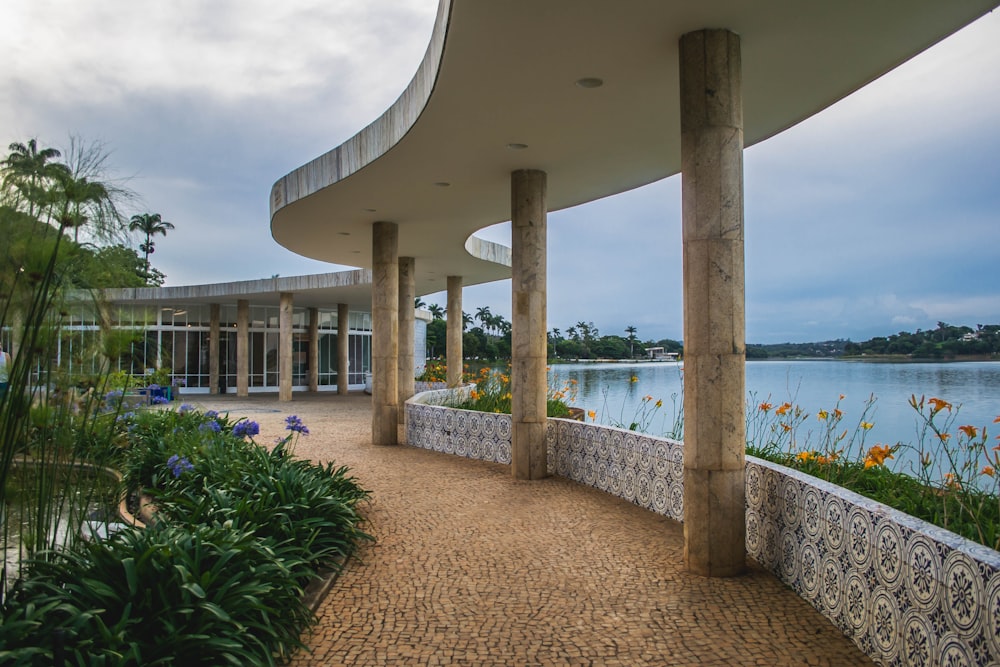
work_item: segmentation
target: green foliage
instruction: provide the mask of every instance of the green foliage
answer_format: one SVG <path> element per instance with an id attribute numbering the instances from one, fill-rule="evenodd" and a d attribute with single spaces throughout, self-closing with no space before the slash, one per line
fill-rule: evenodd
<path id="1" fill-rule="evenodd" d="M 69 664 L 163 665 L 271 665 L 300 646 L 299 635 L 311 618 L 301 599 L 302 590 L 293 575 L 287 555 L 279 560 L 273 546 L 257 539 L 251 532 L 220 525 L 170 525 L 166 523 L 143 530 L 127 528 L 106 541 L 85 543 L 48 561 L 33 564 L 31 575 L 18 583 L 3 610 L 4 621 L 0 629 L 0 659 L 4 664 L 53 665 L 55 651 L 64 650 Z"/>
<path id="2" fill-rule="evenodd" d="M 456 408 L 484 412 L 511 414 L 511 399 L 510 374 L 484 366 L 480 371 L 476 384 L 470 393 L 468 399 L 451 406 Z M 566 400 L 572 401 L 569 392 L 569 387 L 558 389 L 550 387 L 547 396 L 547 417 L 568 417 L 570 413 L 570 407 Z"/>
<path id="3" fill-rule="evenodd" d="M 946 359 L 965 356 L 988 357 L 1000 354 L 1000 325 L 976 325 L 976 329 L 966 326 L 955 326 L 939 321 L 936 329 L 926 331 L 918 330 L 914 333 L 902 332 L 883 337 L 876 337 L 864 342 L 846 344 L 844 352 L 845 356 L 903 356 L 920 359 Z"/>
<path id="4" fill-rule="evenodd" d="M 313 464 L 291 455 L 295 438 L 308 431 L 295 416 L 287 420 L 290 435 L 268 451 L 251 440 L 259 430 L 255 423 L 189 409 L 124 411 L 122 397 L 113 391 L 103 403 L 102 417 L 129 440 L 117 459 L 124 472 L 126 489 L 150 492 L 159 510 L 147 530 L 125 528 L 110 538 L 53 551 L 31 562 L 28 574 L 16 583 L 0 612 L 0 664 L 51 665 L 63 653 L 68 664 L 160 665 L 271 665 L 283 662 L 301 645 L 299 638 L 313 618 L 302 602 L 303 588 L 320 569 L 339 569 L 361 541 L 372 538 L 362 531 L 358 505 L 369 497 L 343 466 Z"/>
<path id="5" fill-rule="evenodd" d="M 801 407 L 788 402 L 775 406 L 768 400 L 759 403 L 751 396 L 747 419 L 747 453 L 811 474 L 995 549 L 1000 549 L 1000 452 L 1000 446 L 991 447 L 985 426 L 962 425 L 954 428 L 958 410 L 942 399 L 911 398 L 910 405 L 917 413 L 922 426 L 916 445 L 866 443 L 866 435 L 873 425 L 868 420 L 875 402 L 874 395 L 867 401 L 855 427 L 845 429 L 838 401 L 831 411 L 821 410 L 815 415 L 821 428 L 814 432 L 805 426 L 809 416 Z M 911 449 L 918 464 L 907 470 L 889 468 L 889 463 L 903 449 Z"/>

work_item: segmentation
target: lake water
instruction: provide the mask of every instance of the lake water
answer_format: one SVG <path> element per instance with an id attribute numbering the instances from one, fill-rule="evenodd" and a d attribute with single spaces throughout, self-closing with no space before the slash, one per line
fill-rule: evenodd
<path id="1" fill-rule="evenodd" d="M 941 398 L 960 408 L 955 425 L 988 426 L 992 438 L 1000 429 L 993 421 L 1000 413 L 1000 362 L 900 363 L 822 360 L 792 360 L 788 361 L 748 361 L 746 367 L 748 399 L 752 393 L 754 405 L 767 400 L 776 405 L 788 401 L 800 406 L 811 415 L 802 428 L 817 428 L 816 413 L 823 408 L 831 413 L 841 393 L 840 409 L 845 413 L 842 425 L 852 431 L 858 426 L 866 399 L 873 394 L 877 399 L 866 420 L 874 424 L 866 439 L 867 444 L 917 441 L 917 415 L 908 403 L 911 395 Z M 578 391 L 574 405 L 597 412 L 597 422 L 607 424 L 632 422 L 645 395 L 665 404 L 651 423 L 650 433 L 661 434 L 668 431 L 673 422 L 673 405 L 680 407 L 682 400 L 682 364 L 676 363 L 553 364 L 549 373 L 551 386 L 561 386 L 573 378 Z"/>

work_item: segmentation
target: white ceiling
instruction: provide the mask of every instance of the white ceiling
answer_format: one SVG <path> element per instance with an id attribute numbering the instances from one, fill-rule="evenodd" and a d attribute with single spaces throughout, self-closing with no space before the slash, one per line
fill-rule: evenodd
<path id="1" fill-rule="evenodd" d="M 742 47 L 745 145 L 762 141 L 832 104 L 995 7 L 994 0 L 839 0 L 835 2 L 716 0 L 442 0 L 428 52 L 409 88 L 383 116 L 345 143 L 278 181 L 272 191 L 272 235 L 283 247 L 314 259 L 367 268 L 371 267 L 371 223 L 380 220 L 399 223 L 399 255 L 416 257 L 418 295 L 444 290 L 446 275 L 462 275 L 467 285 L 509 277 L 509 267 L 473 257 L 465 249 L 466 240 L 475 230 L 510 219 L 510 171 L 527 168 L 547 171 L 549 210 L 558 210 L 648 184 L 679 172 L 678 41 L 682 34 L 704 28 L 728 28 L 741 36 Z M 600 77 L 605 85 L 588 89 L 575 84 L 582 77 Z M 509 149 L 511 143 L 527 144 L 524 150 Z"/>

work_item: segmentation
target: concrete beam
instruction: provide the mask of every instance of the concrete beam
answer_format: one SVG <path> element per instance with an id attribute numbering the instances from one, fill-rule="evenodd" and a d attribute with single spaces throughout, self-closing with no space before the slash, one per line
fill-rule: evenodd
<path id="1" fill-rule="evenodd" d="M 447 276 L 447 309 L 446 336 L 447 340 L 446 377 L 448 387 L 459 387 L 462 383 L 462 373 L 464 364 L 463 347 L 463 336 L 464 330 L 462 297 L 463 281 L 461 276 Z"/>

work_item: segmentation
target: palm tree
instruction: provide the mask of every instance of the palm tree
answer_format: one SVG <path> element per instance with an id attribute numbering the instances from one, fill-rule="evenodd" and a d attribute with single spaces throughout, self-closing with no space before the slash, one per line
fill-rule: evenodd
<path id="1" fill-rule="evenodd" d="M 54 169 L 58 163 L 50 162 L 61 155 L 59 150 L 52 148 L 38 149 L 37 139 L 31 138 L 26 144 L 15 142 L 8 145 L 9 155 L 0 163 L 6 171 L 3 181 L 4 188 L 15 192 L 15 208 L 22 197 L 28 202 L 28 214 L 34 218 L 37 204 L 39 214 L 47 199 L 48 192 L 47 183 L 54 178 Z"/>
<path id="2" fill-rule="evenodd" d="M 428 306 L 428 309 L 431 314 L 433 319 L 444 319 L 445 312 L 443 307 L 438 304 L 432 304 Z"/>
<path id="3" fill-rule="evenodd" d="M 80 229 L 94 218 L 100 215 L 99 209 L 109 197 L 108 189 L 103 183 L 89 180 L 85 177 L 74 177 L 68 168 L 57 170 L 56 179 L 59 185 L 58 195 L 62 208 L 59 222 L 61 228 L 74 228 L 74 241 L 79 243 L 79 235 Z"/>
<path id="4" fill-rule="evenodd" d="M 628 337 L 630 353 L 630 358 L 634 356 L 633 353 L 633 347 L 636 336 L 637 329 L 634 325 L 630 325 L 625 328 L 626 333 L 629 333 Z"/>
<path id="5" fill-rule="evenodd" d="M 417 309 L 423 308 L 426 304 L 420 296 L 414 298 L 414 308 Z"/>
<path id="6" fill-rule="evenodd" d="M 483 329 L 487 331 L 492 330 L 493 318 L 489 306 L 478 307 L 475 318 L 478 319 Z"/>
<path id="7" fill-rule="evenodd" d="M 148 279 L 150 270 L 149 255 L 154 252 L 154 243 L 152 240 L 152 236 L 159 234 L 166 236 L 167 231 L 175 228 L 173 224 L 162 220 L 161 215 L 157 213 L 146 213 L 133 215 L 128 226 L 130 231 L 138 231 L 145 235 L 145 242 L 139 245 L 144 254 L 145 274 Z"/>
<path id="8" fill-rule="evenodd" d="M 463 311 L 462 316 L 463 332 L 471 325 L 474 323 L 474 318 L 469 314 Z"/>

